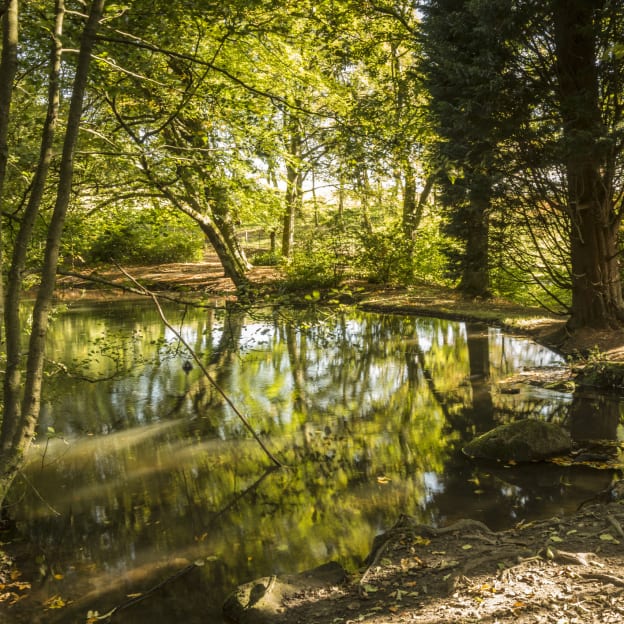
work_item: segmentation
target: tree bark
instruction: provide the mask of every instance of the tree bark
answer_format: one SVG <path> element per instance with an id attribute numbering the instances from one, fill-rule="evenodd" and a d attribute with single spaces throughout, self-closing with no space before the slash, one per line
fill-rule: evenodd
<path id="1" fill-rule="evenodd" d="M 4 315 L 4 304 L 3 255 L 2 216 L 5 204 L 4 198 L 5 196 L 4 189 L 9 152 L 8 143 L 8 132 L 14 80 L 18 65 L 17 52 L 19 33 L 19 14 L 18 0 L 7 0 L 2 25 L 2 51 L 0 59 L 0 320 Z M 2 328 L 0 323 L 0 341 L 2 338 Z"/>
<path id="2" fill-rule="evenodd" d="M 168 188 L 159 182 L 151 172 L 145 161 L 143 165 L 145 173 L 160 191 L 177 209 L 191 217 L 197 223 L 215 251 L 224 270 L 224 274 L 231 279 L 239 291 L 245 290 L 250 284 L 246 274 L 250 267 L 244 255 L 238 255 L 242 251 L 236 240 L 228 242 L 218 225 L 203 211 L 201 206 L 194 196 L 191 182 L 183 177 L 182 181 L 187 191 L 183 198 L 179 198 Z M 232 229 L 231 234 L 236 237 Z"/>
<path id="3" fill-rule="evenodd" d="M 553 0 L 558 83 L 560 107 L 563 124 L 563 146 L 568 188 L 568 210 L 571 226 L 572 298 L 570 328 L 591 327 L 603 328 L 619 326 L 624 318 L 624 304 L 619 269 L 617 240 L 621 219 L 613 204 L 612 193 L 612 179 L 605 179 L 602 173 L 612 170 L 606 166 L 607 156 L 604 138 L 606 134 L 601 117 L 597 68 L 597 35 L 595 25 L 596 14 L 605 2 L 598 0 Z"/>
<path id="4" fill-rule="evenodd" d="M 404 234 L 408 240 L 413 240 L 417 229 L 417 204 L 416 181 L 416 177 L 412 164 L 406 163 L 404 173 L 403 190 L 402 223 Z"/>
<path id="5" fill-rule="evenodd" d="M 208 199 L 214 222 L 229 253 L 231 260 L 236 266 L 237 275 L 245 276 L 252 267 L 251 263 L 247 259 L 246 255 L 236 233 L 236 229 L 230 208 L 230 199 L 227 190 L 215 184 L 207 183 L 207 191 Z"/>
<path id="6" fill-rule="evenodd" d="M 415 175 L 411 166 L 408 166 L 405 173 L 404 191 L 403 200 L 403 214 L 402 223 L 405 236 L 410 240 L 414 241 L 416 237 L 416 233 L 421 222 L 424 208 L 433 187 L 434 181 L 434 177 L 430 176 L 426 179 L 425 184 L 417 200 Z"/>

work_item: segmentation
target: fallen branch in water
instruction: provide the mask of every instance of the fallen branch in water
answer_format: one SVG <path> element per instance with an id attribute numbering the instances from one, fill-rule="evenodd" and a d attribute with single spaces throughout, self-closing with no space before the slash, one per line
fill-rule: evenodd
<path id="1" fill-rule="evenodd" d="M 185 340 L 180 333 L 167 319 L 156 295 L 143 286 L 133 277 L 125 271 L 122 267 L 118 267 L 121 272 L 136 285 L 137 289 L 143 294 L 152 299 L 162 321 L 184 347 L 200 369 L 205 377 L 232 410 L 237 416 L 275 466 L 282 467 L 283 465 L 269 450 L 246 418 L 212 376 L 194 350 Z"/>

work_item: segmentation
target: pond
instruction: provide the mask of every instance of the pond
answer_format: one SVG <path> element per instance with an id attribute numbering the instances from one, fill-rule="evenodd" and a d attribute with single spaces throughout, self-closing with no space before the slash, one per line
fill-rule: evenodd
<path id="1" fill-rule="evenodd" d="M 148 303 L 117 301 L 109 304 L 73 305 L 55 318 L 49 341 L 50 366 L 40 430 L 26 469 L 11 491 L 12 515 L 41 572 L 34 593 L 49 606 L 45 622 L 82 622 L 124 604 L 112 622 L 220 622 L 223 598 L 238 584 L 265 575 L 298 572 L 334 559 L 354 571 L 369 552 L 374 536 L 393 525 L 402 512 L 438 527 L 464 517 L 481 520 L 494 529 L 574 510 L 580 502 L 610 484 L 611 472 L 546 464 L 521 467 L 475 465 L 462 456 L 461 446 L 476 434 L 526 414 L 582 430 L 588 412 L 596 413 L 595 397 L 585 400 L 564 392 L 520 384 L 510 394 L 500 382 L 528 368 L 562 366 L 560 357 L 537 344 L 477 324 L 349 311 L 249 311 L 166 307 L 166 316 L 285 468 L 272 471 L 270 460 L 200 370 L 171 331 Z M 609 437 L 621 435 L 620 404 L 602 397 L 600 411 Z"/>

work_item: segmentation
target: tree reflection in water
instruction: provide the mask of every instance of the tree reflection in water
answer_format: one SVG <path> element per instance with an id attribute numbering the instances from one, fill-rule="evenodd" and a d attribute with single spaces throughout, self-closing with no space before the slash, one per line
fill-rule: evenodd
<path id="1" fill-rule="evenodd" d="M 267 471 L 266 457 L 242 429 L 237 418 L 201 377 L 198 370 L 183 371 L 185 356 L 149 306 L 115 304 L 114 310 L 106 306 L 70 311 L 56 321 L 50 344 L 52 357 L 72 369 L 75 377 L 57 376 L 47 389 L 45 419 L 25 477 L 13 490 L 14 512 L 21 532 L 32 544 L 46 574 L 42 591 L 74 599 L 74 610 L 65 609 L 55 621 L 75 621 L 76 613 L 96 608 L 101 614 L 123 601 L 125 594 L 143 591 L 191 562 L 202 562 L 140 606 L 124 612 L 123 621 L 217 621 L 223 594 L 245 580 L 268 574 L 299 571 L 333 559 L 354 569 L 367 553 L 375 535 L 393 524 L 400 513 L 414 514 L 422 522 L 440 524 L 465 516 L 483 520 L 494 528 L 571 509 L 609 481 L 609 473 L 548 465 L 509 468 L 478 466 L 461 457 L 461 447 L 472 435 L 523 414 L 567 422 L 574 432 L 596 410 L 563 393 L 524 387 L 517 396 L 500 393 L 498 383 L 525 367 L 560 365 L 555 355 L 533 343 L 481 326 L 441 320 L 351 312 L 259 312 L 192 310 L 179 313 L 180 331 L 288 469 Z M 620 404 L 614 404 L 604 425 L 612 436 L 620 421 Z M 111 381 L 92 383 L 79 378 L 107 378 Z"/>

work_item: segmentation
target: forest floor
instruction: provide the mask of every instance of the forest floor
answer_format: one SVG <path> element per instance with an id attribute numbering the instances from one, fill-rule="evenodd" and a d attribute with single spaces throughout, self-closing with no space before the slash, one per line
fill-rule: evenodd
<path id="1" fill-rule="evenodd" d="M 277 597 L 266 595 L 235 618 L 242 624 L 346 624 L 361 622 L 372 624 L 406 623 L 431 624 L 468 623 L 509 624 L 614 624 L 624 622 L 624 581 L 623 540 L 624 505 L 617 503 L 606 505 L 598 503 L 584 508 L 575 515 L 521 524 L 509 530 L 495 533 L 477 521 L 461 520 L 450 526 L 436 529 L 416 524 L 408 517 L 401 518 L 395 527 L 376 540 L 369 566 L 343 583 L 328 583 L 314 587 L 312 583 L 292 591 L 282 590 Z"/>
<path id="2" fill-rule="evenodd" d="M 624 503 L 602 492 L 573 515 L 520 524 L 496 534 L 483 525 L 468 519 L 440 529 L 415 525 L 411 519 L 403 516 L 394 528 L 376 539 L 365 567 L 340 582 L 334 579 L 319 585 L 300 580 L 288 586 L 289 579 L 260 579 L 251 585 L 249 598 L 235 620 L 245 624 L 349 624 L 363 621 L 370 624 L 407 623 L 434 624 L 483 622 L 490 624 L 604 624 L 624 622 Z M 565 319 L 551 316 L 538 309 L 528 308 L 501 301 L 476 301 L 463 299 L 449 290 L 425 285 L 408 288 L 383 288 L 355 281 L 346 283 L 342 296 L 367 310 L 485 321 L 531 337 L 566 354 L 600 352 L 600 357 L 613 362 L 624 361 L 624 332 L 589 331 L 571 336 L 565 332 Z M 147 288 L 186 296 L 195 295 L 234 298 L 234 286 L 223 277 L 217 261 L 203 263 L 166 265 L 161 267 L 132 267 L 128 272 Z M 28 594 L 27 579 L 19 576 L 20 561 L 13 567 L 0 565 L 0 622 L 19 622 L 19 606 L 4 610 L 13 598 Z M 93 284 L 68 275 L 59 281 L 64 301 L 95 296 Z M 272 294 L 279 291 L 278 274 L 271 268 L 257 268 L 251 279 Z M 101 270 L 92 276 L 104 282 L 129 283 L 117 270 Z M 110 298 L 118 295 L 109 290 L 96 296 Z M 2 613 L 14 614 L 4 621 Z"/>

